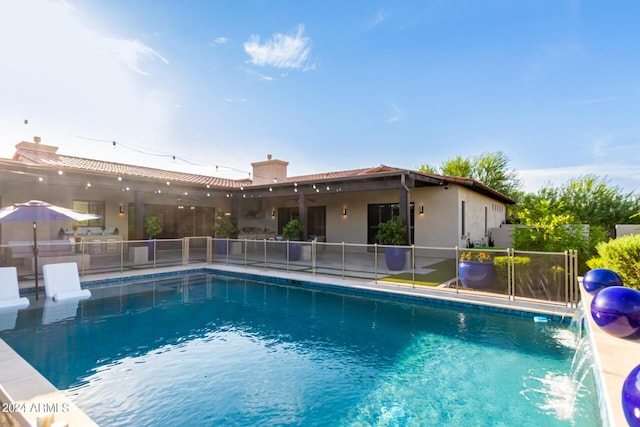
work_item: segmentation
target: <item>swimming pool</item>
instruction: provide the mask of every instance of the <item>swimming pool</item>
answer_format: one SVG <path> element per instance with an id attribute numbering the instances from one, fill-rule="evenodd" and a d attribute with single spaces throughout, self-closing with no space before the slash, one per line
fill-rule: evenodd
<path id="1" fill-rule="evenodd" d="M 600 422 L 592 386 L 580 389 L 574 406 L 575 387 L 569 379 L 574 347 L 566 345 L 567 325 L 558 323 L 534 323 L 531 318 L 407 301 L 368 297 L 217 275 L 200 272 L 91 289 L 94 297 L 79 304 L 76 316 L 62 321 L 66 312 L 58 307 L 36 307 L 21 311 L 15 330 L 0 332 L 1 337 L 99 424 L 119 426 L 136 425 L 443 425 L 597 426 Z"/>

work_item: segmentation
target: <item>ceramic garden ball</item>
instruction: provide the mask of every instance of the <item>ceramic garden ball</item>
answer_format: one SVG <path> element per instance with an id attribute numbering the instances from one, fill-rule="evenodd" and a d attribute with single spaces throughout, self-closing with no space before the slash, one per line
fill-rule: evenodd
<path id="1" fill-rule="evenodd" d="M 640 427 L 640 365 L 637 365 L 630 373 L 627 377 L 623 385 L 622 392 L 622 404 L 624 413 L 628 424 L 632 427 Z"/>
<path id="2" fill-rule="evenodd" d="M 623 286 L 622 280 L 618 274 L 612 270 L 599 268 L 587 271 L 583 278 L 583 286 L 586 291 L 590 293 L 594 293 L 605 287 L 614 286 Z"/>
<path id="3" fill-rule="evenodd" d="M 602 288 L 594 297 L 591 304 L 591 312 L 593 319 L 598 326 L 606 332 L 611 335 L 622 338 L 633 338 L 640 333 L 640 291 L 631 288 L 619 286 Z"/>

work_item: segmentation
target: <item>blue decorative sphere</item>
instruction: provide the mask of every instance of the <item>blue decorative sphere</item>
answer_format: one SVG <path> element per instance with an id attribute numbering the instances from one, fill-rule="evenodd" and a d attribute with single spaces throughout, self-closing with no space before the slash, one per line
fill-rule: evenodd
<path id="1" fill-rule="evenodd" d="M 631 288 L 619 286 L 602 288 L 594 297 L 591 304 L 591 312 L 593 319 L 598 326 L 606 332 L 611 335 L 622 338 L 633 338 L 640 333 L 640 291 Z"/>
<path id="2" fill-rule="evenodd" d="M 586 291 L 590 293 L 594 293 L 605 287 L 616 286 L 623 286 L 623 282 L 620 276 L 612 270 L 600 268 L 587 271 L 583 278 L 583 286 Z"/>
<path id="3" fill-rule="evenodd" d="M 623 385 L 622 392 L 622 404 L 624 413 L 629 426 L 634 427 L 640 427 L 640 365 L 637 365 L 630 373 L 627 377 Z"/>

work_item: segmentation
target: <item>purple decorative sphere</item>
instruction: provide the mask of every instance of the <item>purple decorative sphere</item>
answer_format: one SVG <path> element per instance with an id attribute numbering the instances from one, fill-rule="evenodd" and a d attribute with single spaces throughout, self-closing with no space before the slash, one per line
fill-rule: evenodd
<path id="1" fill-rule="evenodd" d="M 622 404 L 624 413 L 628 424 L 632 427 L 640 427 L 640 365 L 637 365 L 630 373 L 627 377 L 623 385 L 622 392 Z"/>
<path id="2" fill-rule="evenodd" d="M 619 286 L 613 286 L 601 289 L 594 297 L 591 304 L 591 314 L 596 324 L 606 332 L 611 335 L 622 338 L 634 338 L 640 331 L 640 291 L 631 288 Z"/>
<path id="3" fill-rule="evenodd" d="M 600 268 L 587 271 L 583 278 L 583 286 L 586 291 L 590 293 L 594 293 L 605 287 L 616 286 L 623 286 L 623 282 L 620 276 L 612 270 Z"/>

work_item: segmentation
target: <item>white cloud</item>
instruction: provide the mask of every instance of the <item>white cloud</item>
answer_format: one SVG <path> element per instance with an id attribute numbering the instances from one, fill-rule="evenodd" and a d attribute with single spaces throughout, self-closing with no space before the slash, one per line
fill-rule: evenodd
<path id="1" fill-rule="evenodd" d="M 404 113 L 396 104 L 392 103 L 388 105 L 392 111 L 391 116 L 385 120 L 388 123 L 396 122 L 402 120 Z"/>
<path id="2" fill-rule="evenodd" d="M 245 98 L 235 98 L 225 97 L 224 100 L 229 103 L 243 103 L 247 101 Z"/>
<path id="3" fill-rule="evenodd" d="M 610 96 L 608 97 L 596 98 L 588 100 L 583 102 L 583 104 L 593 104 L 609 102 L 615 101 L 622 98 L 621 96 Z"/>
<path id="4" fill-rule="evenodd" d="M 594 175 L 607 180 L 613 185 L 619 186 L 625 191 L 640 191 L 640 177 L 637 166 L 621 164 L 591 164 L 587 165 L 553 168 L 527 169 L 517 171 L 523 180 L 526 192 L 536 192 L 543 186 L 550 184 L 556 186 L 562 185 L 571 179 L 587 175 Z"/>
<path id="5" fill-rule="evenodd" d="M 110 38 L 103 37 L 102 40 L 106 47 L 114 53 L 116 57 L 132 70 L 140 74 L 145 75 L 149 74 L 139 68 L 139 62 L 143 57 L 159 59 L 166 64 L 169 64 L 168 60 L 152 48 L 137 40 L 133 40 Z"/>
<path id="6" fill-rule="evenodd" d="M 218 37 L 212 41 L 214 45 L 219 45 L 226 44 L 228 41 L 228 39 L 224 37 Z"/>
<path id="7" fill-rule="evenodd" d="M 379 9 L 375 15 L 371 20 L 369 23 L 369 27 L 371 28 L 376 26 L 380 24 L 385 20 L 386 16 L 386 15 L 384 11 L 385 10 Z"/>
<path id="8" fill-rule="evenodd" d="M 250 56 L 250 63 L 260 66 L 270 66 L 278 68 L 293 69 L 309 69 L 307 63 L 311 49 L 309 45 L 310 41 L 308 37 L 303 37 L 304 27 L 301 23 L 297 29 L 296 33 L 292 35 L 286 35 L 279 33 L 273 34 L 272 39 L 260 44 L 260 38 L 256 35 L 252 35 L 248 41 L 244 43 L 245 52 Z"/>

